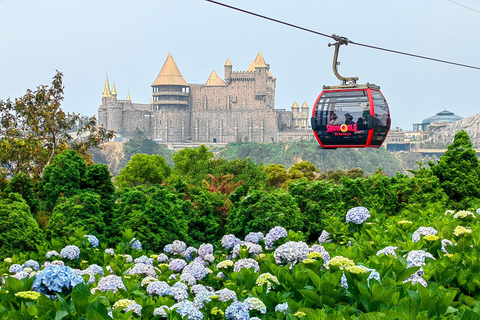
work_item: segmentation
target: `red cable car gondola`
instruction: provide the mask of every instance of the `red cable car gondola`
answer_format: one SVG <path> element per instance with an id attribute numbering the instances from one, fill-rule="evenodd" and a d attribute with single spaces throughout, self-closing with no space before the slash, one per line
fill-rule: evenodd
<path id="1" fill-rule="evenodd" d="M 324 86 L 313 107 L 311 123 L 315 136 L 322 148 L 345 148 L 380 147 L 387 136 L 390 126 L 390 114 L 387 102 L 380 91 L 380 87 L 373 84 L 357 84 L 358 77 L 345 78 L 340 76 L 337 70 L 339 45 L 348 44 L 349 40 L 342 37 L 334 36 L 336 41 L 333 65 L 334 74 L 344 83 L 340 86 Z"/>

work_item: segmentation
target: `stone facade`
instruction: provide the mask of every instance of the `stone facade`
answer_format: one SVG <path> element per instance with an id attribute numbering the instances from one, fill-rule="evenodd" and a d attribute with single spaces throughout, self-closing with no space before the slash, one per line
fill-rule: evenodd
<path id="1" fill-rule="evenodd" d="M 287 139 L 290 131 L 294 140 L 303 139 L 313 139 L 313 134 L 297 134 L 301 132 L 311 131 L 309 126 L 310 112 L 308 105 L 303 103 L 301 110 L 295 102 L 291 111 L 275 108 L 275 94 L 276 80 L 270 72 L 270 66 L 265 63 L 263 56 L 260 52 L 246 71 L 234 71 L 229 59 L 224 65 L 224 81 L 213 71 L 205 84 L 190 84 L 185 81 L 170 53 L 157 78 L 152 85 L 152 95 L 151 104 L 133 104 L 129 97 L 125 100 L 118 100 L 115 87 L 111 91 L 107 77 L 101 105 L 98 110 L 99 124 L 103 124 L 108 129 L 114 129 L 117 137 L 129 137 L 138 128 L 153 140 L 169 143 L 186 141 L 197 142 L 221 143 L 246 141 L 251 142 L 275 142 Z"/>

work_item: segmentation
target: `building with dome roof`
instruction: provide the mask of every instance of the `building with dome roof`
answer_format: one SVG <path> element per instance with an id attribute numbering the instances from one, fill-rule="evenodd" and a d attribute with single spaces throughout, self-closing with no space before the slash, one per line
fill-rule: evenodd
<path id="1" fill-rule="evenodd" d="M 456 115 L 452 112 L 445 110 L 435 114 L 435 115 L 427 118 L 422 121 L 422 123 L 418 124 L 413 124 L 413 131 L 417 132 L 422 131 L 426 131 L 427 127 L 432 123 L 441 122 L 439 123 L 445 122 L 449 123 L 450 122 L 454 122 L 463 119 L 463 117 Z"/>
<path id="2" fill-rule="evenodd" d="M 150 104 L 133 104 L 129 96 L 126 100 L 118 100 L 115 85 L 111 91 L 107 76 L 103 93 L 102 103 L 98 110 L 99 124 L 103 124 L 108 129 L 114 129 L 117 137 L 129 137 L 138 128 L 153 140 L 165 142 L 180 142 L 185 141 L 210 143 L 247 141 L 252 142 L 273 142 L 284 140 L 312 139 L 313 135 L 308 130 L 309 108 L 305 101 L 300 109 L 295 102 L 291 111 L 275 109 L 275 96 L 276 78 L 270 73 L 270 67 L 265 61 L 261 51 L 245 71 L 233 71 L 233 66 L 229 59 L 224 64 L 224 80 L 213 70 L 204 84 L 190 84 L 184 79 L 171 54 L 167 58 L 157 77 L 152 84 L 152 96 Z M 299 134 L 298 130 L 310 133 L 308 134 Z M 288 132 L 297 132 L 288 137 Z"/>

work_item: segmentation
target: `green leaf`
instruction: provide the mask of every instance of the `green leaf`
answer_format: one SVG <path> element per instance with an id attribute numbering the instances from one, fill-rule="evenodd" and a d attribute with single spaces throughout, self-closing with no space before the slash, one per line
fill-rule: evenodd
<path id="1" fill-rule="evenodd" d="M 399 306 L 397 308 L 397 312 L 399 312 L 403 314 L 403 319 L 406 320 L 413 320 L 417 318 L 417 315 L 419 311 L 419 307 L 417 303 L 411 298 L 407 298 L 403 299 Z"/>
<path id="2" fill-rule="evenodd" d="M 89 305 L 90 292 L 88 288 L 85 284 L 81 283 L 80 283 L 73 288 L 71 296 L 74 303 L 77 311 L 81 314 L 85 313 Z"/>
<path id="3" fill-rule="evenodd" d="M 68 311 L 63 309 L 56 311 L 56 315 L 55 320 L 60 320 L 68 316 Z"/>
<path id="4" fill-rule="evenodd" d="M 322 297 L 317 294 L 311 291 L 302 289 L 297 291 L 310 301 L 317 305 L 318 307 L 322 307 L 323 305 L 323 303 L 321 298 Z"/>

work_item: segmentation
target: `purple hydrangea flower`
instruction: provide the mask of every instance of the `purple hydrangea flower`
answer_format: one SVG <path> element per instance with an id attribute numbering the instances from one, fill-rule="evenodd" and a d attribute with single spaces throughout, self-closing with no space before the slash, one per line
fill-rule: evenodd
<path id="1" fill-rule="evenodd" d="M 205 268 L 202 264 L 194 262 L 192 262 L 184 268 L 183 269 L 182 273 L 189 273 L 195 277 L 195 279 L 199 281 L 203 279 L 207 274 L 207 272 Z"/>
<path id="2" fill-rule="evenodd" d="M 142 263 L 138 263 L 140 264 L 135 264 L 134 267 L 127 270 L 127 274 L 132 275 L 145 275 L 153 277 L 157 277 L 155 270 L 155 268 L 151 265 L 146 264 Z"/>
<path id="3" fill-rule="evenodd" d="M 225 288 L 224 289 L 216 291 L 215 295 L 219 295 L 219 300 L 223 302 L 232 301 L 237 301 L 237 297 L 235 291 Z"/>
<path id="4" fill-rule="evenodd" d="M 264 239 L 266 249 L 270 249 L 269 250 L 273 249 L 273 245 L 275 241 L 279 240 L 279 239 L 287 237 L 288 234 L 285 228 L 279 226 L 275 226 L 277 227 L 272 228 L 267 234 Z"/>
<path id="5" fill-rule="evenodd" d="M 200 284 L 194 284 L 196 285 L 192 285 L 190 290 L 194 295 L 198 295 L 200 293 L 204 291 L 208 291 L 208 290 L 204 285 Z"/>
<path id="6" fill-rule="evenodd" d="M 115 293 L 120 289 L 126 290 L 126 288 L 121 279 L 121 277 L 114 275 L 110 275 L 103 277 L 100 279 L 96 288 L 92 289 L 93 292 L 98 291 L 96 290 L 103 292 L 107 291 L 111 291 Z"/>
<path id="7" fill-rule="evenodd" d="M 254 272 L 259 272 L 260 269 L 259 266 L 258 262 L 256 260 L 249 258 L 245 258 L 247 259 L 241 259 L 235 262 L 234 267 L 234 272 L 240 272 L 240 270 L 244 268 L 246 269 L 253 268 L 254 270 Z"/>
<path id="8" fill-rule="evenodd" d="M 251 243 L 258 244 L 264 237 L 263 233 L 261 232 L 250 232 L 245 238 L 245 242 L 249 242 Z"/>
<path id="9" fill-rule="evenodd" d="M 202 244 L 201 244 L 198 250 L 198 255 L 201 257 L 203 257 L 208 254 L 213 254 L 214 250 L 213 245 L 208 243 L 204 243 Z"/>
<path id="10" fill-rule="evenodd" d="M 224 235 L 222 238 L 221 243 L 224 248 L 228 250 L 232 249 L 236 245 L 241 241 L 232 234 L 227 234 L 229 235 Z"/>
<path id="11" fill-rule="evenodd" d="M 169 258 L 168 257 L 166 254 L 162 253 L 163 254 L 158 255 L 157 260 L 158 263 L 162 263 L 167 262 Z"/>
<path id="12" fill-rule="evenodd" d="M 263 251 L 261 246 L 257 244 L 250 242 L 244 242 L 242 241 L 233 248 L 232 257 L 235 258 L 239 255 L 242 246 L 243 246 L 247 248 L 248 252 L 254 256 L 256 256 L 261 253 Z"/>
<path id="13" fill-rule="evenodd" d="M 319 244 L 322 244 L 328 242 L 332 242 L 332 240 L 330 238 L 330 233 L 326 232 L 328 231 L 323 230 L 318 240 Z"/>
<path id="14" fill-rule="evenodd" d="M 169 264 L 169 270 L 175 271 L 176 272 L 180 272 L 186 265 L 187 267 L 187 263 L 185 260 L 181 259 L 173 259 Z"/>
<path id="15" fill-rule="evenodd" d="M 370 213 L 368 209 L 364 207 L 354 207 L 356 208 L 352 208 L 347 212 L 346 217 L 346 222 L 352 222 L 356 224 L 361 224 L 365 222 L 370 216 Z"/>
<path id="16" fill-rule="evenodd" d="M 425 265 L 425 258 L 430 258 L 436 260 L 431 254 L 422 250 L 411 250 L 407 255 L 406 259 L 408 264 L 407 263 L 407 268 L 421 266 Z"/>
<path id="17" fill-rule="evenodd" d="M 287 302 L 285 302 L 281 304 L 277 304 L 275 308 L 275 312 L 285 312 L 289 310 L 289 307 Z"/>
<path id="18" fill-rule="evenodd" d="M 159 307 L 154 309 L 153 316 L 159 316 L 167 318 L 167 313 L 166 311 L 171 309 L 168 306 L 164 305 L 163 305 Z"/>
<path id="19" fill-rule="evenodd" d="M 150 296 L 154 295 L 163 296 L 169 295 L 173 295 L 173 292 L 171 288 L 166 282 L 162 281 L 156 281 L 148 284 L 146 291 Z"/>
<path id="20" fill-rule="evenodd" d="M 181 254 L 185 251 L 187 247 L 185 243 L 185 242 L 178 240 L 174 240 L 170 247 L 170 253 L 173 254 Z"/>
<path id="21" fill-rule="evenodd" d="M 182 273 L 180 277 L 180 281 L 188 284 L 188 285 L 192 286 L 196 284 L 196 280 L 194 276 L 189 273 Z"/>
<path id="22" fill-rule="evenodd" d="M 148 256 L 143 255 L 140 257 L 135 259 L 134 262 L 135 264 L 140 263 L 146 264 L 153 265 L 153 259 L 151 258 L 146 257 Z"/>
<path id="23" fill-rule="evenodd" d="M 309 252 L 316 252 L 321 254 L 322 256 L 323 261 L 324 259 L 324 264 L 328 262 L 330 260 L 330 256 L 328 252 L 323 246 L 319 245 L 313 245 L 309 250 Z"/>
<path id="24" fill-rule="evenodd" d="M 441 242 L 442 246 L 441 251 L 447 254 L 448 254 L 448 250 L 447 252 L 446 247 L 448 245 L 452 246 L 453 244 L 450 240 L 446 239 L 443 239 Z"/>
<path id="25" fill-rule="evenodd" d="M 204 291 L 200 292 L 194 299 L 194 304 L 198 310 L 203 308 L 205 304 L 209 303 L 211 301 L 211 297 L 215 294 L 204 289 Z"/>
<path id="26" fill-rule="evenodd" d="M 104 271 L 103 268 L 95 264 L 92 264 L 87 267 L 86 271 L 89 272 L 93 273 L 95 276 L 95 274 L 99 274 L 103 276 L 104 275 Z"/>

